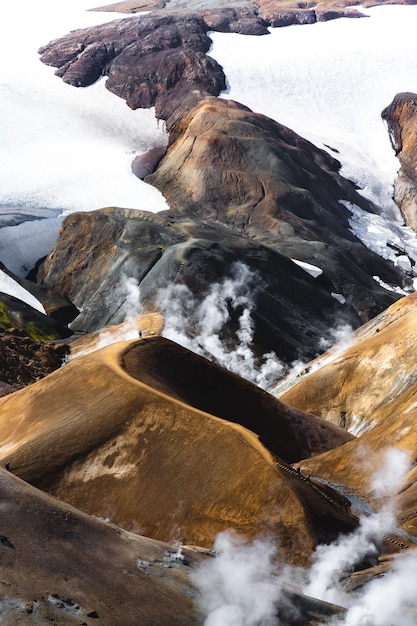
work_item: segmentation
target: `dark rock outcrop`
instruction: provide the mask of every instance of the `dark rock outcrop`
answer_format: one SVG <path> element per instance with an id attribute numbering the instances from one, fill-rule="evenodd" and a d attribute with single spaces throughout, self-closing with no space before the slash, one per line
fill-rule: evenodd
<path id="1" fill-rule="evenodd" d="M 331 0 L 315 2 L 310 0 L 300 3 L 289 0 L 281 1 L 278 6 L 273 0 L 258 0 L 254 2 L 247 0 L 236 0 L 232 8 L 226 7 L 218 0 L 167 0 L 163 2 L 159 0 L 125 0 L 120 2 L 102 7 L 97 10 L 131 13 L 143 11 L 155 11 L 163 9 L 167 11 L 198 11 L 205 15 L 213 30 L 219 30 L 223 32 L 238 32 L 244 34 L 266 34 L 266 26 L 281 27 L 296 24 L 312 24 L 319 20 L 335 19 L 342 17 L 366 17 L 363 13 L 351 8 L 349 1 Z M 217 15 L 217 19 L 212 18 Z"/>
<path id="2" fill-rule="evenodd" d="M 401 93 L 396 95 L 391 104 L 383 110 L 382 117 L 387 123 L 392 146 L 400 162 L 400 169 L 394 185 L 394 199 L 401 212 L 406 224 L 417 231 L 417 108 L 417 93 Z"/>
<path id="3" fill-rule="evenodd" d="M 28 336 L 37 341 L 49 341 L 68 337 L 73 334 L 71 330 L 55 321 L 53 318 L 41 313 L 21 300 L 9 294 L 0 292 L 0 329 L 7 330 L 16 329 L 22 331 Z"/>
<path id="4" fill-rule="evenodd" d="M 146 152 L 135 157 L 132 163 L 132 171 L 138 178 L 143 179 L 148 175 L 154 172 L 161 159 L 164 155 L 166 151 L 166 148 L 162 146 L 157 146 L 150 149 Z"/>
<path id="5" fill-rule="evenodd" d="M 34 275 L 31 279 L 19 277 L 8 269 L 4 264 L 0 262 L 0 270 L 9 276 L 27 291 L 35 297 L 44 307 L 46 315 L 62 326 L 69 324 L 78 314 L 78 310 L 69 299 L 54 290 L 46 288 L 36 282 L 36 278 L 37 268 L 33 271 Z"/>
<path id="6" fill-rule="evenodd" d="M 248 6 L 244 7 L 237 7 L 213 9 L 203 11 L 202 14 L 210 30 L 221 32 L 232 32 L 247 35 L 264 35 L 269 33 L 268 29 L 269 23 L 258 14 L 258 10 L 253 6 Z"/>
<path id="7" fill-rule="evenodd" d="M 214 59 L 206 55 L 211 43 L 206 33 L 210 28 L 202 17 L 197 15 L 171 15 L 158 14 L 118 20 L 101 26 L 75 31 L 60 39 L 40 48 L 41 59 L 44 63 L 58 67 L 57 73 L 66 82 L 75 86 L 87 86 L 96 81 L 100 76 L 107 75 L 106 88 L 124 99 L 131 108 L 147 108 L 154 106 L 158 118 L 166 119 L 187 96 L 194 102 L 199 98 L 208 95 L 218 95 L 225 87 L 225 78 L 222 69 Z"/>
<path id="8" fill-rule="evenodd" d="M 0 331 L 0 397 L 38 380 L 62 366 L 68 349 L 65 345 L 57 346 L 34 341 L 23 332 L 16 331 L 10 332 Z"/>
<path id="9" fill-rule="evenodd" d="M 249 35 L 267 35 L 269 26 L 285 26 L 291 24 L 310 24 L 320 19 L 330 19 L 341 16 L 361 15 L 357 12 L 338 10 L 334 12 L 323 11 L 318 14 L 309 8 L 278 7 L 268 4 L 263 8 L 247 3 L 230 7 L 208 5 L 185 6 L 172 3 L 162 11 L 158 3 L 151 3 L 152 14 L 115 21 L 100 26 L 77 30 L 40 48 L 41 61 L 58 68 L 56 73 L 66 82 L 77 87 L 90 85 L 102 76 L 108 76 L 105 87 L 125 100 L 132 109 L 155 106 L 156 117 L 166 120 L 169 127 L 200 99 L 210 95 L 216 96 L 226 88 L 225 77 L 221 66 L 207 54 L 211 41 L 206 32 L 211 30 Z M 126 12 L 144 10 L 141 4 L 127 3 Z"/>
<path id="10" fill-rule="evenodd" d="M 157 298 L 159 291 L 175 284 L 186 285 L 197 304 L 209 293 L 213 285 L 233 276 L 232 266 L 240 261 L 248 268 L 248 287 L 253 303 L 252 316 L 255 324 L 254 349 L 257 355 L 273 350 L 286 361 L 317 353 L 322 337 L 341 320 L 356 327 L 361 322 L 351 307 L 342 305 L 331 296 L 327 289 L 289 259 L 268 246 L 250 239 L 219 223 L 211 224 L 202 220 L 178 219 L 167 213 L 154 214 L 141 211 L 114 209 L 103 209 L 89 213 L 71 214 L 64 222 L 59 239 L 43 266 L 39 277 L 42 283 L 53 286 L 69 296 L 82 311 L 71 326 L 75 330 L 92 331 L 107 325 L 123 322 L 128 312 L 125 307 L 127 295 L 126 278 L 133 278 L 140 289 L 141 306 L 146 310 L 158 310 Z M 223 329 L 224 339 L 233 342 L 236 321 L 231 314 L 227 327 Z M 192 335 L 193 319 L 187 322 Z M 169 308 L 163 313 L 170 316 Z"/>

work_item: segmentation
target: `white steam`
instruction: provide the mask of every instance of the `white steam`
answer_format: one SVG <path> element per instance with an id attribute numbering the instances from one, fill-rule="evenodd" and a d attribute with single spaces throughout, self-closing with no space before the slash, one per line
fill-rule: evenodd
<path id="1" fill-rule="evenodd" d="M 278 382 L 270 392 L 278 397 L 287 391 L 301 380 L 310 374 L 320 369 L 336 359 L 345 351 L 349 349 L 353 344 L 354 331 L 349 324 L 344 322 L 338 324 L 334 327 L 329 329 L 327 336 L 320 339 L 319 348 L 326 352 L 309 363 L 305 363 L 299 360 L 294 362 L 290 365 L 285 379 Z"/>
<path id="2" fill-rule="evenodd" d="M 97 338 L 84 348 L 76 353 L 77 357 L 89 354 L 107 346 L 120 342 L 136 339 L 140 336 L 137 319 L 142 313 L 142 306 L 140 300 L 140 290 L 138 281 L 133 277 L 122 274 L 120 281 L 117 288 L 118 292 L 118 298 L 123 300 L 122 305 L 117 315 L 121 318 L 120 324 L 106 327 L 98 333 Z M 109 304 L 114 299 L 112 295 Z"/>
<path id="3" fill-rule="evenodd" d="M 124 299 L 122 307 L 122 311 L 124 315 L 124 321 L 131 320 L 142 314 L 142 307 L 140 299 L 140 289 L 138 280 L 134 277 L 123 274 L 121 278 L 120 288 L 121 288 L 124 294 Z"/>
<path id="4" fill-rule="evenodd" d="M 362 517 L 358 528 L 352 534 L 340 536 L 336 541 L 329 545 L 323 544 L 318 547 L 314 555 L 313 564 L 308 574 L 308 581 L 304 592 L 325 601 L 348 606 L 349 600 L 341 585 L 341 581 L 345 575 L 353 571 L 354 567 L 366 558 L 378 555 L 378 545 L 382 542 L 384 535 L 395 531 L 396 515 L 395 496 L 409 469 L 409 454 L 403 450 L 391 448 L 386 452 L 379 471 L 374 475 L 371 481 L 371 486 L 374 497 L 382 500 L 382 506 L 378 512 L 367 517 Z"/>
<path id="5" fill-rule="evenodd" d="M 225 532 L 219 534 L 215 540 L 214 549 L 217 554 L 216 558 L 205 561 L 193 575 L 193 581 L 199 591 L 199 605 L 206 618 L 204 626 L 271 626 L 277 623 L 276 608 L 281 592 L 279 582 L 267 579 L 274 569 L 273 560 L 277 552 L 271 541 L 257 539 L 251 543 L 234 534 Z"/>
<path id="6" fill-rule="evenodd" d="M 199 593 L 198 604 L 205 617 L 205 626 L 267 626 L 279 623 L 277 614 L 279 607 L 288 610 L 288 597 L 285 593 L 285 588 L 348 608 L 343 616 L 333 616 L 327 623 L 342 626 L 414 626 L 417 622 L 417 597 L 415 584 L 417 573 L 417 549 L 396 557 L 391 570 L 381 578 L 375 579 L 353 594 L 343 589 L 342 581 L 354 568 L 363 564 L 365 558 L 377 558 L 378 548 L 387 533 L 395 533 L 396 515 L 395 497 L 409 469 L 409 455 L 405 450 L 389 449 L 385 454 L 379 470 L 371 481 L 373 496 L 381 505 L 378 512 L 362 518 L 358 528 L 350 534 L 342 536 L 332 544 L 319 546 L 314 554 L 312 567 L 307 571 L 276 564 L 276 551 L 272 541 L 258 539 L 250 543 L 229 532 L 218 534 L 214 546 L 216 558 L 205 561 L 193 575 L 193 581 Z"/>
<path id="7" fill-rule="evenodd" d="M 364 595 L 349 609 L 343 623 L 344 626 L 415 626 L 417 622 L 417 596 L 416 591 L 417 569 L 417 554 L 415 550 L 402 557 L 397 557 L 391 570 L 382 578 L 373 580 L 366 588 Z"/>
<path id="8" fill-rule="evenodd" d="M 118 293 L 117 298 L 118 301 L 122 300 L 122 305 L 117 313 L 120 323 L 115 329 L 104 329 L 99 336 L 99 346 L 100 348 L 113 343 L 134 339 L 138 337 L 138 328 L 136 318 L 142 314 L 142 307 L 140 299 L 140 288 L 137 279 L 123 273 L 117 288 Z"/>
<path id="9" fill-rule="evenodd" d="M 391 448 L 386 451 L 379 470 L 373 477 L 371 481 L 371 486 L 374 496 L 378 498 L 389 498 L 392 506 L 392 497 L 396 494 L 410 469 L 410 455 L 406 450 L 395 448 Z"/>
<path id="10" fill-rule="evenodd" d="M 336 353 L 338 354 L 347 349 L 352 345 L 353 328 L 347 323 L 342 323 L 333 328 L 330 329 L 327 337 L 322 337 L 320 343 L 320 348 L 327 350 L 333 346 L 332 351 L 331 350 L 332 356 Z"/>
<path id="11" fill-rule="evenodd" d="M 209 292 L 202 301 L 197 301 L 186 285 L 173 284 L 160 291 L 157 298 L 157 305 L 166 320 L 163 335 L 190 350 L 212 360 L 263 388 L 268 388 L 284 373 L 284 366 L 275 353 L 270 351 L 257 360 L 253 352 L 254 324 L 252 313 L 255 303 L 256 287 L 258 280 L 258 275 L 241 262 L 233 264 L 230 278 L 226 278 L 221 282 L 212 284 Z M 235 336 L 231 344 L 221 337 L 232 316 L 237 318 Z"/>

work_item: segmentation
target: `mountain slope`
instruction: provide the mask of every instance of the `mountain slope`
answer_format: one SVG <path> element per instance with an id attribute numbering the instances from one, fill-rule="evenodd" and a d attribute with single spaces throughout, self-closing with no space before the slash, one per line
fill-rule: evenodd
<path id="1" fill-rule="evenodd" d="M 271 454 L 270 449 L 289 458 L 303 450 L 302 443 L 324 445 L 325 434 L 314 434 L 314 430 L 327 432 L 312 416 L 309 421 L 310 437 L 305 433 L 299 438 L 288 417 L 292 415 L 283 405 L 258 388 L 167 341 L 157 337 L 108 347 L 85 357 L 79 357 L 41 382 L 0 400 L 1 419 L 8 427 L 1 441 L 0 456 L 17 475 L 91 514 L 106 518 L 123 527 L 154 538 L 210 546 L 217 532 L 231 527 L 248 538 L 267 531 L 272 533 L 286 558 L 295 563 L 305 563 L 317 541 L 332 537 L 355 526 L 356 520 L 348 511 L 345 500 L 326 490 L 321 490 L 301 476 L 283 460 Z M 221 412 L 218 417 L 203 410 L 212 407 L 218 392 L 236 400 L 227 404 L 217 403 Z M 195 390 L 187 392 L 185 384 L 191 368 L 195 370 Z M 142 374 L 147 381 L 154 380 L 163 393 L 139 381 Z M 336 444 L 335 429 L 329 430 L 331 444 Z M 158 363 L 168 362 L 159 373 Z M 169 381 L 168 386 L 161 386 L 162 379 Z"/>

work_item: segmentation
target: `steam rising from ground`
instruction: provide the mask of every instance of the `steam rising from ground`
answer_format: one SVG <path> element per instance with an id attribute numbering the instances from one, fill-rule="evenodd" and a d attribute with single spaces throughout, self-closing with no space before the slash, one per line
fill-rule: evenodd
<path id="1" fill-rule="evenodd" d="M 258 539 L 249 543 L 230 533 L 221 533 L 213 544 L 217 555 L 215 559 L 204 562 L 194 575 L 193 581 L 199 591 L 199 605 L 206 617 L 205 626 L 266 626 L 279 623 L 276 610 L 287 602 L 283 589 L 287 586 L 298 587 L 299 592 L 348 608 L 346 613 L 326 623 L 342 626 L 414 626 L 417 622 L 417 599 L 415 584 L 417 572 L 417 551 L 413 550 L 404 556 L 397 557 L 391 570 L 381 578 L 375 579 L 356 594 L 348 594 L 343 588 L 341 582 L 345 576 L 364 563 L 366 559 L 376 560 L 378 549 L 385 534 L 395 532 L 395 497 L 409 469 L 409 454 L 402 450 L 390 449 L 385 454 L 380 470 L 372 479 L 371 486 L 374 496 L 381 504 L 379 511 L 372 515 L 362 518 L 359 527 L 351 534 L 342 536 L 332 544 L 319 546 L 314 554 L 312 567 L 305 571 L 288 567 L 280 568 L 275 564 L 276 554 L 271 541 Z"/>
<path id="2" fill-rule="evenodd" d="M 252 314 L 255 304 L 256 286 L 260 278 L 240 261 L 232 265 L 231 276 L 221 282 L 212 284 L 209 292 L 199 303 L 186 285 L 172 284 L 158 293 L 157 306 L 166 319 L 163 335 L 185 347 L 212 360 L 263 388 L 268 388 L 283 374 L 284 366 L 274 352 L 265 353 L 259 360 L 253 353 L 254 325 Z M 236 330 L 231 340 L 226 337 L 225 329 L 231 318 L 236 318 Z"/>
<path id="3" fill-rule="evenodd" d="M 380 579 L 376 579 L 367 586 L 364 595 L 349 609 L 343 624 L 347 626 L 415 626 L 417 618 L 417 602 L 415 581 L 417 576 L 417 555 L 413 552 L 395 561 L 392 569 L 387 575 Z"/>
<path id="4" fill-rule="evenodd" d="M 205 626 L 272 626 L 276 624 L 276 606 L 281 593 L 279 584 L 273 584 L 267 578 L 274 570 L 273 562 L 276 552 L 273 543 L 266 540 L 256 540 L 249 544 L 235 534 L 225 532 L 217 536 L 214 546 L 217 555 L 216 559 L 205 561 L 193 576 L 193 581 L 200 591 L 200 608 L 206 616 Z"/>
<path id="5" fill-rule="evenodd" d="M 376 514 L 361 518 L 358 530 L 348 535 L 343 535 L 333 543 L 328 545 L 320 545 L 315 552 L 313 564 L 308 575 L 308 582 L 304 592 L 308 594 L 326 601 L 346 606 L 350 602 L 340 584 L 342 576 L 352 571 L 356 565 L 365 559 L 376 557 L 378 553 L 378 546 L 383 539 L 384 535 L 394 531 L 396 519 L 395 502 L 395 496 L 409 468 L 409 460 L 408 455 L 404 450 L 390 449 L 386 454 L 380 469 L 372 478 L 371 485 L 374 496 L 382 502 L 382 506 Z"/>

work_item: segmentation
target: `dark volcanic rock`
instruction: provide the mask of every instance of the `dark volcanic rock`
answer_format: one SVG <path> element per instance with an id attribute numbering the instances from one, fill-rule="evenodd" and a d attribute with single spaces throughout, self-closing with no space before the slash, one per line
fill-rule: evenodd
<path id="1" fill-rule="evenodd" d="M 301 354 L 316 354 L 321 339 L 339 318 L 356 327 L 360 322 L 352 308 L 342 306 L 308 274 L 286 257 L 265 246 L 221 225 L 183 219 L 176 220 L 167 213 L 154 214 L 130 210 L 104 209 L 99 211 L 71 215 L 65 220 L 61 234 L 49 258 L 45 261 L 41 276 L 44 284 L 54 285 L 76 302 L 82 312 L 72 325 L 73 329 L 89 331 L 123 321 L 127 313 L 124 303 L 127 297 L 126 277 L 133 277 L 139 285 L 142 303 L 149 310 L 158 309 L 157 298 L 159 290 L 175 284 L 185 284 L 198 302 L 208 294 L 212 285 L 231 276 L 231 267 L 239 261 L 248 268 L 248 290 L 253 292 L 256 352 L 262 353 L 274 350 L 285 359 L 291 360 Z M 231 320 L 229 330 L 223 331 L 230 335 L 235 324 Z"/>
<path id="2" fill-rule="evenodd" d="M 394 187 L 394 199 L 399 207 L 407 225 L 417 231 L 417 130 L 417 93 L 401 93 L 396 95 L 390 105 L 383 110 L 382 117 L 387 123 L 392 146 L 399 159 L 401 166 Z"/>
<path id="3" fill-rule="evenodd" d="M 322 2 L 307 0 L 303 3 L 289 0 L 280 0 L 279 5 L 273 0 L 258 0 L 254 2 L 247 0 L 235 0 L 233 8 L 225 7 L 221 0 L 164 0 L 164 2 L 157 0 L 124 0 L 124 1 L 102 7 L 97 10 L 131 13 L 142 11 L 153 11 L 159 9 L 164 9 L 170 11 L 200 11 L 205 15 L 209 14 L 228 15 L 232 12 L 236 12 L 241 22 L 245 22 L 249 27 L 248 33 L 239 29 L 239 23 L 237 23 L 238 30 L 234 30 L 234 24 L 233 19 L 223 32 L 242 32 L 246 34 L 265 34 L 261 26 L 284 26 L 292 24 L 310 24 L 320 19 L 334 19 L 340 17 L 365 17 L 365 15 L 356 10 L 351 8 L 349 0 L 330 0 Z M 213 21 L 213 30 L 222 30 L 225 18 L 220 17 L 219 21 Z M 363 6 L 373 6 L 377 4 L 387 4 L 385 2 L 370 0 Z M 408 4 L 407 0 L 401 2 L 397 0 L 396 5 L 401 3 Z"/>
<path id="4" fill-rule="evenodd" d="M 34 341 L 22 332 L 16 331 L 10 332 L 0 331 L 0 397 L 24 386 L 32 383 L 42 378 L 51 372 L 61 367 L 68 350 L 67 346 L 55 346 Z"/>
<path id="5" fill-rule="evenodd" d="M 100 76 L 107 75 L 106 88 L 124 99 L 131 108 L 147 108 L 155 105 L 156 115 L 164 120 L 183 98 L 191 92 L 196 96 L 216 95 L 225 88 L 225 79 L 221 66 L 206 54 L 211 42 L 206 33 L 209 27 L 202 17 L 195 15 L 164 15 L 156 14 L 115 21 L 101 26 L 75 31 L 60 39 L 54 41 L 40 49 L 41 59 L 44 63 L 58 67 L 57 73 L 66 82 L 75 86 L 87 86 L 96 81 Z"/>
<path id="6" fill-rule="evenodd" d="M 207 11 L 203 11 L 204 18 L 210 29 L 219 32 L 233 32 L 248 35 L 263 35 L 268 34 L 268 22 L 258 15 L 257 9 L 253 6 L 237 7 L 213 9 Z"/>
<path id="7" fill-rule="evenodd" d="M 284 26 L 292 24 L 310 24 L 320 19 L 331 19 L 342 16 L 360 17 L 360 12 L 338 9 L 331 11 L 326 9 L 327 5 L 323 6 L 318 14 L 313 8 L 313 3 L 302 8 L 288 5 L 278 6 L 262 2 L 260 7 L 243 1 L 231 7 L 203 2 L 169 2 L 163 4 L 164 11 L 159 3 L 151 2 L 148 7 L 153 13 L 123 20 L 116 20 L 108 24 L 75 31 L 40 48 L 41 59 L 44 63 L 57 67 L 57 75 L 62 77 L 65 82 L 75 86 L 88 86 L 102 76 L 109 76 L 105 87 L 125 100 L 132 109 L 155 106 L 156 117 L 167 120 L 174 117 L 169 126 L 200 99 L 210 95 L 217 95 L 226 88 L 225 76 L 220 65 L 207 54 L 211 41 L 206 32 L 211 30 L 249 35 L 267 35 L 269 26 Z M 146 4 L 129 2 L 124 5 L 107 7 L 106 10 L 119 10 L 133 12 L 146 10 Z"/>
<path id="8" fill-rule="evenodd" d="M 157 146 L 152 148 L 143 154 L 136 156 L 132 163 L 132 171 L 138 178 L 142 179 L 153 172 L 156 168 L 159 162 L 166 152 L 166 148 L 162 146 Z"/>
<path id="9" fill-rule="evenodd" d="M 273 27 L 283 27 L 296 24 L 302 25 L 305 24 L 312 24 L 317 21 L 317 17 L 315 11 L 308 9 L 286 9 L 275 7 L 268 7 L 262 10 L 261 14 L 268 23 Z"/>
<path id="10" fill-rule="evenodd" d="M 71 214 L 64 222 L 59 239 L 43 266 L 40 277 L 44 284 L 55 287 L 70 297 L 82 311 L 71 326 L 75 330 L 92 331 L 107 325 L 122 322 L 129 313 L 125 306 L 129 290 L 126 278 L 133 279 L 139 289 L 142 306 L 151 311 L 161 306 L 158 297 L 160 291 L 177 284 L 186 286 L 197 304 L 212 290 L 213 284 L 220 284 L 228 278 L 236 281 L 235 268 L 246 267 L 245 288 L 253 301 L 252 317 L 255 325 L 254 350 L 257 355 L 273 350 L 288 362 L 299 357 L 306 358 L 317 353 L 323 336 L 327 336 L 328 328 L 343 322 L 355 327 L 361 323 L 352 306 L 340 304 L 328 293 L 332 283 L 319 282 L 278 251 L 273 249 L 272 241 L 263 243 L 247 237 L 237 229 L 203 220 L 177 217 L 167 212 L 156 214 L 140 211 L 116 209 L 104 209 L 89 213 Z M 223 339 L 232 343 L 236 321 L 232 314 L 228 324 L 223 330 Z M 376 292 L 367 294 L 381 305 L 385 296 L 375 283 Z M 192 334 L 195 320 L 189 310 L 184 324 Z M 164 314 L 170 316 L 169 304 Z M 173 296 L 171 306 L 177 304 Z M 360 285 L 351 278 L 359 289 Z"/>
<path id="11" fill-rule="evenodd" d="M 6 330 L 15 329 L 22 331 L 28 336 L 37 341 L 45 341 L 70 337 L 73 333 L 69 329 L 61 325 L 52 318 L 39 312 L 21 300 L 11 295 L 0 292 L 0 329 Z"/>
<path id="12" fill-rule="evenodd" d="M 43 306 L 48 317 L 52 318 L 56 322 L 61 325 L 66 325 L 72 321 L 78 314 L 78 309 L 63 295 L 53 290 L 45 288 L 36 282 L 37 267 L 31 274 L 31 279 L 21 278 L 9 270 L 4 264 L 0 262 L 0 270 L 9 276 L 37 299 Z"/>
<path id="13" fill-rule="evenodd" d="M 356 18 L 367 17 L 367 15 L 358 11 L 354 9 L 350 9 L 345 10 L 337 7 L 333 8 L 316 9 L 317 21 L 328 21 L 336 19 L 343 17 Z"/>

